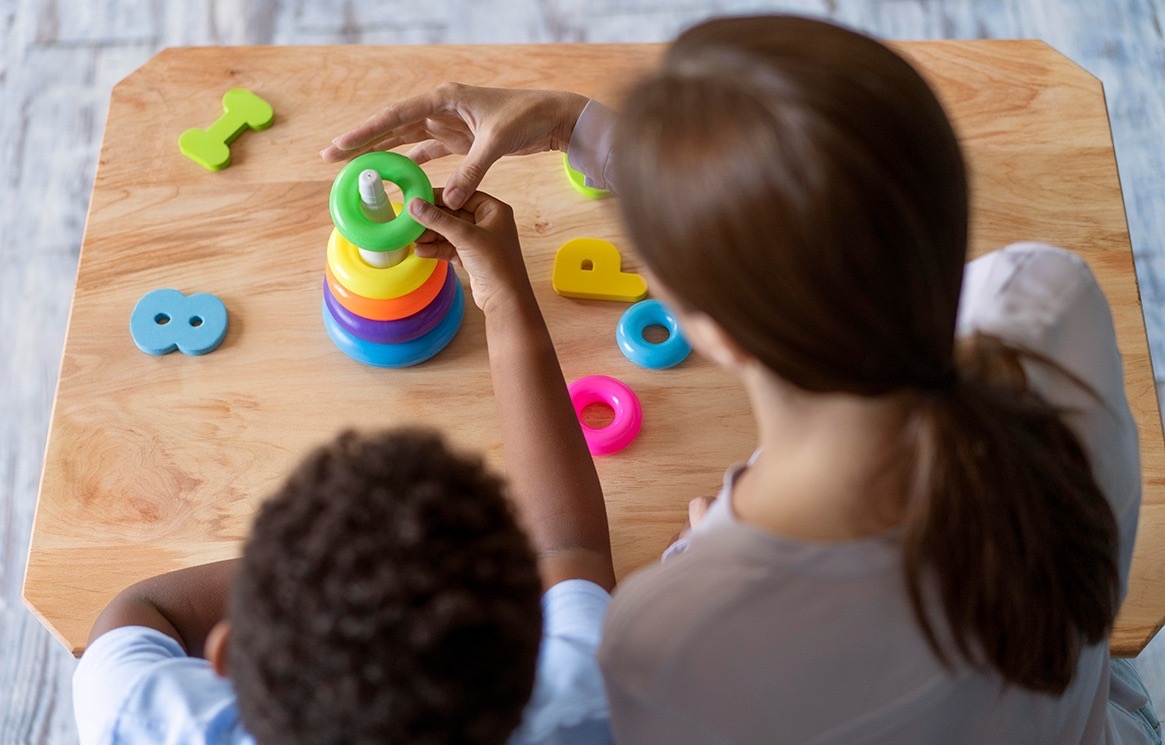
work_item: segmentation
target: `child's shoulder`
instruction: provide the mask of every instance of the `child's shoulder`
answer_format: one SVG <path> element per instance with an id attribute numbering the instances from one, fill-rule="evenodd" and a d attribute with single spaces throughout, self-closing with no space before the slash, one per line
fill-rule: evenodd
<path id="1" fill-rule="evenodd" d="M 569 579 L 551 586 L 543 595 L 543 638 L 537 666 L 534 692 L 523 714 L 522 723 L 510 739 L 510 745 L 524 745 L 528 743 L 552 743 L 562 745 L 572 743 L 600 745 L 611 742 L 607 701 L 596 657 L 610 595 L 599 585 L 583 579 Z"/>
<path id="2" fill-rule="evenodd" d="M 243 730 L 238 714 L 234 691 L 229 681 L 216 675 L 205 660 L 188 656 L 174 639 L 156 630 L 139 626 L 126 626 L 107 632 L 93 642 L 82 656 L 73 679 L 74 709 L 81 743 L 155 743 L 181 732 L 180 741 L 190 743 L 213 742 L 251 745 L 253 741 Z"/>

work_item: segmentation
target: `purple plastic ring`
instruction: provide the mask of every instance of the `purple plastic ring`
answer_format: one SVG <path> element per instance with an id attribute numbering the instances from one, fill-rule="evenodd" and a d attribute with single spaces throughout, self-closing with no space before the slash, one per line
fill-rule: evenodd
<path id="1" fill-rule="evenodd" d="M 415 314 L 396 320 L 374 320 L 365 318 L 350 311 L 337 301 L 326 281 L 323 284 L 325 306 L 341 328 L 357 338 L 376 344 L 397 344 L 417 339 L 435 328 L 449 311 L 453 303 L 456 289 L 456 275 L 451 269 L 447 274 L 444 283 L 433 301 Z"/>

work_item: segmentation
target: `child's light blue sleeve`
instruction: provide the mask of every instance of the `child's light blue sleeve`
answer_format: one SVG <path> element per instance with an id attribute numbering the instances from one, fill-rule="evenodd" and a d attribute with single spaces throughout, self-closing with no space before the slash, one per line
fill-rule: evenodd
<path id="1" fill-rule="evenodd" d="M 509 745 L 605 745 L 612 742 L 609 727 L 609 714 L 602 678 L 598 668 L 596 657 L 610 595 L 597 584 L 574 578 L 553 586 L 543 595 L 544 632 L 538 662 L 534 693 L 524 712 L 522 723 L 509 740 Z"/>
<path id="2" fill-rule="evenodd" d="M 228 681 L 216 675 L 205 660 L 187 656 L 175 640 L 156 630 L 138 626 L 128 626 L 112 630 L 98 638 L 84 653 L 73 678 L 74 711 L 81 745 L 103 745 L 141 743 L 253 743 L 243 730 L 238 715 L 234 692 Z"/>

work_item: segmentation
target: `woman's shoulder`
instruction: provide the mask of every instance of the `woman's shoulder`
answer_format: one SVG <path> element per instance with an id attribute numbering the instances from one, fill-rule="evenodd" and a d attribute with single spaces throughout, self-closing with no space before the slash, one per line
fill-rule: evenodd
<path id="1" fill-rule="evenodd" d="M 1027 242 L 1012 244 L 978 258 L 968 264 L 965 271 L 958 315 L 958 332 L 963 335 L 978 331 L 997 335 L 1042 355 L 1056 350 L 1048 348 L 1063 329 L 1080 326 L 1102 338 L 1113 336 L 1111 314 L 1105 297 L 1085 260 L 1072 252 L 1045 244 Z"/>
<path id="2" fill-rule="evenodd" d="M 1032 359 L 1023 362 L 1029 386 L 1060 411 L 1086 450 L 1095 477 L 1109 501 L 1121 531 L 1120 572 L 1123 586 L 1127 579 L 1141 493 L 1138 433 L 1125 395 L 1123 365 L 1111 312 L 1103 291 L 1084 258 L 1069 251 L 1038 243 L 1018 243 L 988 254 L 967 265 L 958 318 L 958 334 L 986 333 L 1053 363 L 1054 367 Z"/>
<path id="3" fill-rule="evenodd" d="M 615 589 L 605 625 L 603 645 L 609 656 L 646 669 L 668 666 L 676 650 L 700 654 L 697 650 L 739 658 L 740 650 L 763 649 L 766 657 L 797 647 L 772 647 L 774 637 L 793 643 L 799 638 L 818 644 L 825 636 L 835 640 L 848 637 L 870 617 L 882 618 L 888 631 L 896 619 L 906 635 L 914 634 L 896 540 L 890 535 L 844 543 L 796 542 L 744 524 L 734 523 L 699 533 L 686 552 L 633 573 Z M 807 617 L 827 620 L 806 624 Z"/>

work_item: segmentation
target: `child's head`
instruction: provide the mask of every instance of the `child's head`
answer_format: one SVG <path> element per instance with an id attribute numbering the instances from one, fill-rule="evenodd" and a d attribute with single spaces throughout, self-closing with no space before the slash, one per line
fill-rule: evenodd
<path id="1" fill-rule="evenodd" d="M 540 582 L 533 553 L 504 496 L 501 483 L 476 461 L 452 454 L 438 436 L 413 430 L 365 437 L 349 432 L 309 456 L 261 508 L 247 542 L 230 603 L 229 673 L 235 686 L 244 724 L 260 743 L 503 743 L 517 725 L 532 689 L 541 633 Z"/>
<path id="2" fill-rule="evenodd" d="M 618 133 L 616 166 L 623 213 L 638 254 L 680 303 L 710 317 L 750 354 L 790 383 L 806 390 L 878 393 L 906 386 L 926 387 L 944 380 L 951 371 L 955 316 L 967 241 L 968 205 L 964 164 L 956 137 L 935 95 L 910 65 L 876 40 L 828 24 L 794 16 L 719 19 L 688 30 L 670 47 L 661 69 L 629 93 Z"/>
<path id="3" fill-rule="evenodd" d="M 1115 521 L 1077 438 L 1047 402 L 1027 389 L 1016 351 L 981 333 L 956 347 L 955 328 L 968 237 L 968 179 L 956 134 L 931 89 L 908 63 L 874 39 L 824 22 L 785 16 L 719 19 L 688 30 L 670 47 L 660 69 L 630 90 L 616 135 L 614 167 L 622 214 L 637 252 L 687 323 L 717 342 L 710 349 L 732 364 L 758 365 L 772 375 L 750 377 L 811 400 L 817 393 L 877 397 L 903 411 L 901 431 L 884 439 L 902 522 L 902 554 L 908 593 L 921 629 L 941 661 L 963 658 L 998 671 L 1007 682 L 1055 694 L 1069 685 L 1081 647 L 1104 640 L 1119 606 Z"/>

